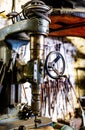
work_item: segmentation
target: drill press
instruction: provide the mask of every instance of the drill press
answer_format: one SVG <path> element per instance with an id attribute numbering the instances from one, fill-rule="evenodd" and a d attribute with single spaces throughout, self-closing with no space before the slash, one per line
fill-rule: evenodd
<path id="1" fill-rule="evenodd" d="M 0 41 L 5 40 L 5 42 L 11 46 L 11 49 L 15 49 L 17 45 L 17 43 L 20 44 L 21 47 L 23 44 L 27 44 L 27 41 L 26 43 L 22 42 L 21 43 L 19 42 L 21 41 L 14 43 L 14 37 L 12 40 L 12 37 L 18 33 L 26 32 L 26 34 L 28 34 L 30 38 L 30 61 L 28 61 L 27 65 L 25 65 L 21 75 L 20 76 L 17 82 L 20 83 L 24 79 L 29 82 L 31 83 L 32 93 L 32 101 L 31 106 L 33 113 L 35 117 L 34 123 L 35 121 L 35 127 L 37 127 L 37 123 L 40 123 L 41 121 L 41 120 L 37 118 L 40 114 L 41 100 L 40 94 L 41 96 L 41 84 L 43 83 L 44 73 L 44 40 L 47 35 L 48 35 L 49 31 L 49 26 L 50 20 L 48 17 L 48 16 L 52 11 L 52 9 L 46 5 L 45 4 L 45 3 L 39 0 L 33 0 L 29 2 L 28 2 L 22 6 L 22 12 L 24 19 L 25 20 L 18 21 L 14 23 L 13 24 L 1 29 L 0 32 Z"/>

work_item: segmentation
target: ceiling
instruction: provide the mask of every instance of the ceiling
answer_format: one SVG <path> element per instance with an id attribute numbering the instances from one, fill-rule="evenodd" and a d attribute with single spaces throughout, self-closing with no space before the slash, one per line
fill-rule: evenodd
<path id="1" fill-rule="evenodd" d="M 52 6 L 53 10 L 53 11 L 50 17 L 51 21 L 50 26 L 50 31 L 49 36 L 72 36 L 85 37 L 85 0 L 68 0 L 70 1 L 66 0 L 41 0 L 47 4 L 47 5 Z"/>
<path id="2" fill-rule="evenodd" d="M 85 0 L 41 0 L 44 2 L 48 5 L 52 6 L 54 8 L 59 8 L 64 7 L 69 8 L 67 7 L 71 8 L 80 7 L 85 7 Z"/>

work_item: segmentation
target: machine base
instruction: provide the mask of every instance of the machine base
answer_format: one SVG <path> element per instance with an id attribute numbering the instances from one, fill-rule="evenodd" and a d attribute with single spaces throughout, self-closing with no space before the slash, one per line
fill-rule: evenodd
<path id="1" fill-rule="evenodd" d="M 21 127 L 25 127 L 26 130 L 30 130 L 31 128 L 31 130 L 35 129 L 39 129 L 38 130 L 43 128 L 41 127 L 50 126 L 52 125 L 52 120 L 50 118 L 44 117 L 38 117 L 40 118 L 38 119 L 42 121 L 39 123 L 37 123 L 37 128 L 35 128 L 35 121 L 34 123 L 35 118 L 31 118 L 27 120 L 21 120 L 7 121 L 8 120 L 4 121 L 6 120 L 0 122 L 0 130 L 19 130 L 20 125 Z"/>

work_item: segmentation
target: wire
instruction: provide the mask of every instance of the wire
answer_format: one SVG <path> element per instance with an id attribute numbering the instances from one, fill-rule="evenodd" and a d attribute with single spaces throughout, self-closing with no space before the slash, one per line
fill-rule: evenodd
<path id="1" fill-rule="evenodd" d="M 12 9 L 11 9 L 13 13 L 15 10 L 15 0 L 12 0 Z"/>

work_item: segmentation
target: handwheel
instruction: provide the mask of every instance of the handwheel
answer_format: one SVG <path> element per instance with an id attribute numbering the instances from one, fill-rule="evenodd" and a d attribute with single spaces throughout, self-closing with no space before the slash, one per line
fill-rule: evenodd
<path id="1" fill-rule="evenodd" d="M 51 78 L 55 79 L 63 75 L 63 74 L 65 70 L 65 61 L 63 57 L 60 52 L 56 51 L 53 51 L 49 53 L 46 58 L 45 64 L 45 68 L 47 73 Z"/>

